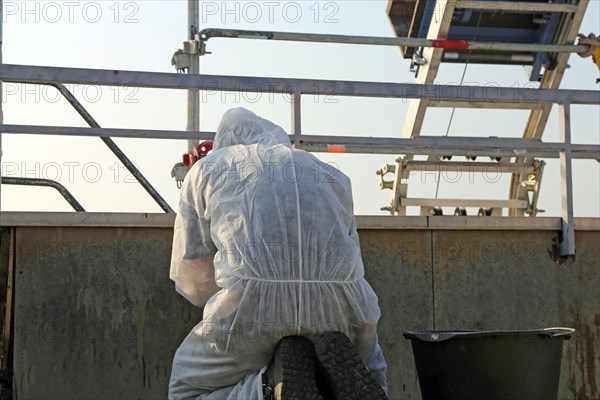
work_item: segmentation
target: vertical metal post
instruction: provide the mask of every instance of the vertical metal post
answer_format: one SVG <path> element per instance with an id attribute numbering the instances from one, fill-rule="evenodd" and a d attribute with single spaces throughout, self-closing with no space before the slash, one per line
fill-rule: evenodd
<path id="1" fill-rule="evenodd" d="M 301 148 L 301 93 L 295 93 L 290 96 L 291 102 L 291 109 L 292 133 L 294 136 L 294 148 L 299 149 Z"/>
<path id="2" fill-rule="evenodd" d="M 186 130 L 191 131 L 199 131 L 200 129 L 199 90 L 188 90 L 187 111 L 187 126 Z M 199 22 L 200 18 L 199 13 L 199 0 L 188 0 L 188 21 L 187 25 L 188 33 L 188 40 L 193 41 L 199 30 Z M 199 56 L 193 53 L 190 57 L 190 66 L 188 72 L 190 74 L 199 74 L 200 70 L 199 61 Z M 188 142 L 188 152 L 192 153 L 194 148 L 198 143 L 198 141 L 190 139 Z"/>
<path id="3" fill-rule="evenodd" d="M 561 256 L 571 256 L 575 255 L 575 239 L 574 224 L 573 201 L 572 178 L 572 166 L 570 104 L 559 104 L 560 130 L 560 139 L 564 144 L 564 150 L 560 152 L 561 186 L 562 208 L 562 241 L 560 245 L 560 250 Z"/>

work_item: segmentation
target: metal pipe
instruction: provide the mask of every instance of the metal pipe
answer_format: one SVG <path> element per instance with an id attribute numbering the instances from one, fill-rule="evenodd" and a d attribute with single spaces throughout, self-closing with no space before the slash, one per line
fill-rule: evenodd
<path id="1" fill-rule="evenodd" d="M 65 83 L 91 85 L 138 87 L 164 89 L 196 89 L 217 92 L 227 91 L 238 92 L 278 94 L 295 94 L 329 96 L 347 96 L 409 99 L 416 98 L 437 100 L 478 101 L 501 103 L 563 103 L 596 105 L 600 103 L 600 91 L 596 90 L 539 89 L 498 87 L 380 82 L 341 81 L 285 78 L 270 78 L 242 76 L 197 75 L 132 71 L 51 67 L 5 64 L 0 72 L 0 77 L 6 82 L 13 82 L 39 84 Z"/>
<path id="2" fill-rule="evenodd" d="M 562 205 L 562 240 L 560 244 L 560 252 L 561 256 L 574 256 L 576 251 L 575 242 L 575 233 L 573 203 L 573 189 L 572 150 L 567 146 L 560 154 L 561 189 Z M 571 143 L 571 113 L 569 104 L 559 105 L 560 133 L 560 140 L 567 145 Z"/>
<path id="3" fill-rule="evenodd" d="M 185 140 L 189 139 L 202 140 L 213 140 L 216 132 L 198 132 L 180 131 L 158 130 L 128 129 L 97 128 L 79 127 L 53 126 L 23 125 L 12 125 L 8 124 L 1 126 L 5 133 L 18 134 L 55 135 L 90 137 L 134 138 L 147 139 L 174 139 Z"/>
<path id="4" fill-rule="evenodd" d="M 535 140 L 526 140 L 515 138 L 482 138 L 421 136 L 414 138 L 371 137 L 343 136 L 301 135 L 301 144 L 303 149 L 314 152 L 362 153 L 371 154 L 426 154 L 439 155 L 508 157 L 527 156 L 545 158 L 558 158 L 565 145 L 559 142 L 543 142 Z M 214 138 L 215 132 L 199 132 L 119 129 L 51 126 L 9 125 L 3 125 L 2 129 L 5 133 L 19 134 L 81 136 L 88 137 L 107 136 L 129 138 L 158 139 L 185 139 L 191 137 L 201 140 L 210 140 Z M 600 145 L 584 144 L 570 144 L 573 158 L 600 160 Z M 290 141 L 293 142 L 297 139 L 294 135 L 289 135 Z"/>
<path id="5" fill-rule="evenodd" d="M 200 38 L 205 41 L 214 38 L 233 38 L 309 42 L 392 46 L 427 47 L 461 50 L 484 50 L 513 52 L 518 52 L 579 53 L 586 53 L 592 48 L 588 45 L 560 45 L 525 43 L 481 42 L 461 40 L 430 39 L 416 38 L 386 37 L 357 36 L 301 33 L 289 32 L 259 31 L 209 28 L 200 31 Z"/>
<path id="6" fill-rule="evenodd" d="M 190 89 L 187 94 L 187 131 L 198 131 L 200 125 L 199 114 L 199 102 L 200 98 L 198 90 Z M 199 28 L 199 0 L 188 0 L 188 40 L 194 41 Z M 190 62 L 190 66 L 188 70 L 189 74 L 197 75 L 200 71 L 199 62 L 199 57 L 196 53 L 189 56 Z M 189 139 L 188 142 L 188 152 L 193 154 L 193 149 L 197 146 L 198 141 Z"/>
<path id="7" fill-rule="evenodd" d="M 303 145 L 312 144 L 337 145 L 359 145 L 371 147 L 393 145 L 415 147 L 425 147 L 454 148 L 461 149 L 468 151 L 479 148 L 497 149 L 510 150 L 514 155 L 518 155 L 523 151 L 533 151 L 537 150 L 552 151 L 563 151 L 567 145 L 560 142 L 543 142 L 538 140 L 515 138 L 481 137 L 466 137 L 454 136 L 450 137 L 442 136 L 422 136 L 411 138 L 374 137 L 335 136 L 315 135 L 302 135 Z M 590 144 L 569 144 L 568 147 L 573 150 L 581 151 L 600 152 L 600 145 Z"/>
<path id="8" fill-rule="evenodd" d="M 369 154 L 383 154 L 396 155 L 400 154 L 409 155 L 429 155 L 441 157 L 449 155 L 456 156 L 488 156 L 494 158 L 510 158 L 518 156 L 513 150 L 482 147 L 472 148 L 467 150 L 462 148 L 441 147 L 437 146 L 433 147 L 421 147 L 406 145 L 379 145 L 375 146 L 361 145 L 331 145 L 323 144 L 303 143 L 303 150 L 310 152 L 321 153 Z M 559 158 L 560 152 L 555 150 L 529 149 L 531 150 L 520 149 L 518 155 L 523 156 L 539 158 L 550 158 L 555 159 Z M 600 151 L 590 151 L 572 150 L 572 159 L 600 160 Z"/>
<path id="9" fill-rule="evenodd" d="M 58 182 L 52 180 L 35 178 L 17 177 L 2 177 L 3 184 L 10 185 L 37 186 L 51 187 L 57 190 L 73 208 L 76 212 L 85 212 L 85 209 L 81 205 L 69 191 L 63 185 Z"/>
<path id="10" fill-rule="evenodd" d="M 194 40 L 196 35 L 199 30 L 199 0 L 188 0 L 187 4 L 188 10 L 187 16 L 188 30 L 188 40 Z"/>
<path id="11" fill-rule="evenodd" d="M 162 198 L 158 192 L 136 167 L 133 163 L 110 137 L 100 136 L 101 139 L 113 153 L 123 164 L 138 181 L 147 192 L 165 212 L 170 213 L 174 212 L 167 202 Z M 51 85 L 56 87 L 65 98 L 88 124 L 89 125 L 94 128 L 99 128 L 101 127 L 71 92 L 61 83 L 56 83 Z"/>
<path id="12" fill-rule="evenodd" d="M 302 137 L 301 130 L 302 132 L 301 123 L 301 94 L 292 94 L 291 97 L 291 126 L 292 130 L 291 131 L 293 138 L 291 141 L 296 149 L 300 149 L 302 144 Z"/>

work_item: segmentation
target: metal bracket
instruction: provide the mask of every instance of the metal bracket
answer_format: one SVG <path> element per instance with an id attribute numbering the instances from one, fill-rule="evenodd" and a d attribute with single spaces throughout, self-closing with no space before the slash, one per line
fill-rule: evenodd
<path id="1" fill-rule="evenodd" d="M 192 65 L 192 57 L 202 56 L 208 54 L 212 54 L 206 50 L 206 41 L 202 39 L 200 35 L 195 35 L 195 39 L 183 42 L 183 48 L 176 51 L 172 56 L 171 63 L 174 66 L 178 73 L 187 73 Z"/>
<path id="2" fill-rule="evenodd" d="M 385 189 L 393 189 L 393 184 L 394 184 L 393 180 L 389 181 L 384 180 L 384 176 L 389 173 L 395 174 L 396 170 L 396 166 L 391 164 L 387 164 L 383 166 L 383 167 L 376 171 L 376 173 L 378 177 L 380 189 L 384 190 Z"/>
<path id="3" fill-rule="evenodd" d="M 537 203 L 539 196 L 544 168 L 546 164 L 543 160 L 534 160 L 533 163 L 534 171 L 528 176 L 527 180 L 522 182 L 521 185 L 527 189 L 528 193 L 527 200 L 529 204 L 525 213 L 531 216 L 535 216 L 539 213 L 542 213 L 546 211 L 537 208 Z M 532 193 L 531 198 L 529 197 L 529 193 Z"/>
<path id="4" fill-rule="evenodd" d="M 202 56 L 207 54 L 211 54 L 213 53 L 207 51 L 206 48 L 206 40 L 202 39 L 201 35 L 197 34 L 196 33 L 194 42 L 195 42 L 197 52 L 195 54 Z"/>
<path id="5" fill-rule="evenodd" d="M 416 77 L 418 76 L 420 67 L 427 64 L 428 62 L 426 58 L 422 55 L 422 48 L 418 49 L 420 50 L 415 51 L 411 60 L 411 62 L 409 70 L 410 72 L 414 72 Z"/>
<path id="6" fill-rule="evenodd" d="M 189 69 L 191 64 L 190 55 L 183 50 L 179 48 L 174 54 L 171 59 L 171 63 L 175 68 L 178 73 L 186 73 Z"/>
<path id="7" fill-rule="evenodd" d="M 186 176 L 190 169 L 191 168 L 187 166 L 182 163 L 176 163 L 172 169 L 171 173 L 171 177 L 176 179 L 177 189 L 181 189 L 182 185 L 183 182 Z"/>

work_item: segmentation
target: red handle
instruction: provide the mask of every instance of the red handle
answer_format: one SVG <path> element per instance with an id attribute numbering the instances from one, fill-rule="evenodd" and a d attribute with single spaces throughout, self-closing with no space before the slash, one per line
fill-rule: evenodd
<path id="1" fill-rule="evenodd" d="M 436 48 L 455 49 L 467 49 L 471 46 L 470 45 L 468 41 L 460 40 L 432 40 L 432 47 Z"/>

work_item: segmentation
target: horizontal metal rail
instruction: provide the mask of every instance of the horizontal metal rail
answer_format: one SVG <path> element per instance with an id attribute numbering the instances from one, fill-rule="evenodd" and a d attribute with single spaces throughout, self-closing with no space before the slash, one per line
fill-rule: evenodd
<path id="1" fill-rule="evenodd" d="M 383 154 L 396 155 L 400 154 L 409 155 L 428 155 L 441 157 L 446 156 L 462 156 L 466 157 L 481 156 L 488 156 L 494 158 L 509 158 L 518 156 L 521 157 L 549 158 L 554 159 L 559 158 L 560 151 L 556 150 L 550 150 L 502 149 L 491 147 L 477 147 L 466 149 L 455 147 L 437 145 L 427 146 L 403 145 L 342 145 L 318 144 L 304 143 L 302 149 L 311 152 L 319 153 L 374 154 Z M 587 149 L 582 150 L 572 150 L 572 159 L 600 160 L 600 151 Z"/>
<path id="2" fill-rule="evenodd" d="M 573 158 L 592 159 L 600 160 L 600 145 L 563 143 L 559 142 L 547 142 L 508 138 L 455 137 L 421 136 L 413 138 L 352 137 L 311 135 L 302 135 L 302 148 L 308 151 L 340 153 L 367 153 L 400 154 L 464 155 L 468 156 L 485 155 L 497 157 L 504 157 L 527 156 L 545 158 L 558 158 L 560 153 L 566 148 L 570 149 Z"/>
<path id="3" fill-rule="evenodd" d="M 559 158 L 560 152 L 564 150 L 565 144 L 558 142 L 547 142 L 508 138 L 488 138 L 421 136 L 414 138 L 368 137 L 311 135 L 301 135 L 301 144 L 303 149 L 314 152 L 380 154 L 420 154 L 468 156 L 515 157 L 526 156 L 544 158 Z M 92 137 L 105 136 L 127 138 L 166 139 L 186 139 L 213 140 L 216 132 L 202 132 L 155 130 L 120 129 L 73 127 L 18 125 L 1 125 L 0 130 L 5 134 L 25 134 Z M 600 159 L 600 145 L 580 144 L 569 144 L 573 159 Z M 295 141 L 295 135 L 289 135 L 291 143 Z"/>
<path id="4" fill-rule="evenodd" d="M 502 52 L 528 52 L 567 53 L 586 53 L 590 51 L 591 45 L 562 45 L 527 43 L 481 42 L 461 40 L 431 39 L 418 38 L 355 36 L 322 34 L 315 34 L 292 32 L 259 31 L 231 29 L 217 29 L 209 28 L 199 32 L 200 39 L 206 41 L 213 38 L 258 39 L 266 40 L 329 43 L 392 46 L 427 47 L 458 50 L 482 50 Z"/>
<path id="5" fill-rule="evenodd" d="M 202 132 L 182 131 L 160 130 L 132 129 L 99 128 L 55 126 L 19 125 L 13 125 L 7 124 L 0 127 L 3 133 L 46 135 L 57 135 L 91 137 L 135 138 L 148 139 L 178 139 L 185 140 L 189 139 L 208 140 L 213 140 L 216 132 Z"/>
<path id="6" fill-rule="evenodd" d="M 116 86 L 165 89 L 197 89 L 217 93 L 221 91 L 277 94 L 392 98 L 407 99 L 428 99 L 440 101 L 451 101 L 510 103 L 563 103 L 596 105 L 600 104 L 600 90 L 576 90 L 513 88 L 490 86 L 469 86 L 380 82 L 338 81 L 324 80 L 274 78 L 164 73 L 90 69 L 63 68 L 5 64 L 0 72 L 0 81 L 13 82 L 39 84 L 68 83 L 72 84 Z"/>
<path id="7" fill-rule="evenodd" d="M 544 142 L 533 139 L 487 137 L 433 136 L 421 136 L 413 138 L 362 137 L 357 137 L 314 135 L 302 135 L 303 143 L 326 144 L 330 143 L 341 144 L 385 145 L 389 144 L 396 145 L 433 146 L 441 145 L 439 147 L 452 146 L 465 149 L 487 147 L 512 150 L 515 154 L 519 154 L 521 150 L 544 150 L 559 151 L 563 149 L 565 145 L 561 142 Z M 600 151 L 600 145 L 580 144 L 570 144 L 571 148 L 581 151 L 589 150 L 595 152 Z"/>
<path id="8" fill-rule="evenodd" d="M 17 177 L 2 177 L 1 181 L 3 185 L 11 185 L 34 186 L 40 186 L 49 187 L 53 188 L 59 192 L 68 203 L 72 206 L 75 211 L 80 212 L 85 212 L 85 209 L 81 205 L 69 191 L 63 185 L 58 182 L 52 180 L 35 178 Z"/>

